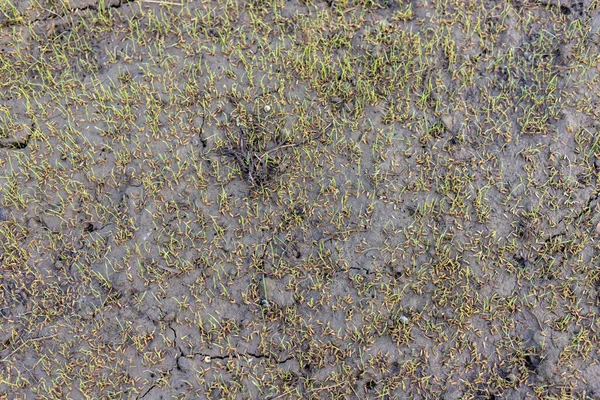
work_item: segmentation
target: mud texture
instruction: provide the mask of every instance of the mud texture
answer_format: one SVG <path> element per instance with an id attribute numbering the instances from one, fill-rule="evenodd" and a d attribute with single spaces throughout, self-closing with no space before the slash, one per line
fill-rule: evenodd
<path id="1" fill-rule="evenodd" d="M 0 398 L 265 399 L 600 399 L 599 333 L 600 271 L 600 78 L 600 2 L 529 1 L 248 1 L 4 0 L 0 4 Z"/>

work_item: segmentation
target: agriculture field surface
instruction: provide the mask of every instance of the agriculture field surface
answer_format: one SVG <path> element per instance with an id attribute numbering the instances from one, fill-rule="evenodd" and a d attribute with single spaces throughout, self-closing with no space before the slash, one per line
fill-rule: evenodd
<path id="1" fill-rule="evenodd" d="M 344 1 L 232 0 L 0 0 L 0 398 L 28 399 L 600 399 L 600 1 L 438 1 L 348 0 Z"/>

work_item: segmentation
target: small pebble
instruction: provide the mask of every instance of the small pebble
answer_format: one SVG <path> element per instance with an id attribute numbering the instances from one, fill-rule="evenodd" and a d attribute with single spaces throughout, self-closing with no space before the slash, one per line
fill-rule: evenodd
<path id="1" fill-rule="evenodd" d="M 455 124 L 454 118 L 452 115 L 446 114 L 441 117 L 441 120 L 443 124 L 447 131 L 452 132 L 454 131 L 454 122 Z"/>
<path id="2" fill-rule="evenodd" d="M 405 316 L 400 316 L 399 320 L 400 318 L 400 320 L 403 324 L 407 324 L 409 323 L 409 319 Z"/>
<path id="3" fill-rule="evenodd" d="M 265 299 L 261 299 L 260 304 L 261 306 L 266 308 L 269 307 L 270 303 Z"/>

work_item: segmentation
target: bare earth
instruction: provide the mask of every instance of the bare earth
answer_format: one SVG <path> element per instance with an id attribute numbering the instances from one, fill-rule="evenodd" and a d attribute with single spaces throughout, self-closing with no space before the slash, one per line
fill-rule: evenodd
<path id="1" fill-rule="evenodd" d="M 438 1 L 348 0 L 344 1 L 188 0 L 0 0 L 0 398 L 79 399 L 600 399 L 600 132 L 600 1 Z"/>

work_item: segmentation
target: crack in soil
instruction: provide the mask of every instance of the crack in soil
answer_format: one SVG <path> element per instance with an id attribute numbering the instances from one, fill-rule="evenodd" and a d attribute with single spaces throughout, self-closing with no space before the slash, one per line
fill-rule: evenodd
<path id="1" fill-rule="evenodd" d="M 40 16 L 33 19 L 29 21 L 29 23 L 35 24 L 41 22 L 49 21 L 57 19 L 64 18 L 71 13 L 79 11 L 85 12 L 86 11 L 98 11 L 100 7 L 96 4 L 90 4 L 90 5 L 79 7 L 73 7 L 62 13 L 58 14 L 49 10 L 45 10 L 47 11 L 46 15 Z M 107 9 L 112 8 L 117 9 L 124 5 L 138 1 L 136 0 L 119 0 L 115 3 L 110 3 L 102 8 Z M 8 20 L 0 24 L 0 29 L 13 26 L 26 26 L 28 21 L 21 22 L 17 20 Z"/>
<path id="2" fill-rule="evenodd" d="M 137 399 L 141 399 L 148 395 L 150 391 L 154 389 L 156 386 L 156 384 L 154 384 L 142 395 L 137 397 Z"/>
<path id="3" fill-rule="evenodd" d="M 193 358 L 197 356 L 200 356 L 204 358 L 208 357 L 212 360 L 228 360 L 234 358 L 240 358 L 242 357 L 259 359 L 260 360 L 265 359 L 270 360 L 274 360 L 274 357 L 270 355 L 260 354 L 250 353 L 252 352 L 243 353 L 237 352 L 233 354 L 220 356 L 212 355 L 204 353 L 194 352 L 195 353 L 181 354 L 187 358 Z M 283 364 L 293 359 L 294 359 L 293 355 L 281 360 L 275 360 L 277 364 Z"/>
<path id="4" fill-rule="evenodd" d="M 0 139 L 0 148 L 3 148 L 11 150 L 20 150 L 25 149 L 28 145 L 29 140 L 29 136 L 28 136 L 24 138 L 26 139 L 19 140 L 14 138 L 4 139 Z"/>
<path id="5" fill-rule="evenodd" d="M 175 358 L 176 368 L 181 371 L 182 369 L 179 363 L 180 357 L 192 358 L 199 356 L 205 358 L 207 357 L 211 360 L 228 360 L 232 358 L 239 358 L 243 357 L 250 358 L 250 357 L 261 360 L 264 359 L 270 360 L 274 360 L 274 357 L 271 355 L 259 354 L 250 352 L 242 353 L 236 350 L 234 354 L 228 355 L 213 355 L 205 353 L 196 352 L 188 353 L 186 354 L 180 346 L 176 342 L 178 338 L 177 332 L 170 322 L 167 327 L 173 331 L 174 335 L 173 347 L 176 347 L 179 351 L 179 355 Z M 277 364 L 283 364 L 293 359 L 294 359 L 293 355 L 288 357 L 282 360 L 275 360 Z"/>
<path id="6" fill-rule="evenodd" d="M 364 271 L 364 273 L 369 275 L 375 273 L 364 267 L 350 267 L 349 269 L 351 270 Z"/>

